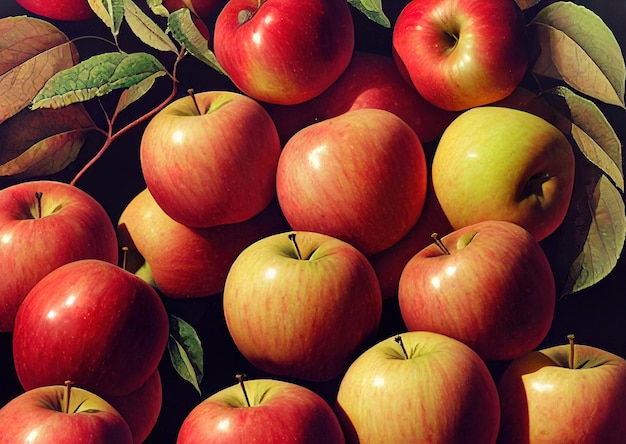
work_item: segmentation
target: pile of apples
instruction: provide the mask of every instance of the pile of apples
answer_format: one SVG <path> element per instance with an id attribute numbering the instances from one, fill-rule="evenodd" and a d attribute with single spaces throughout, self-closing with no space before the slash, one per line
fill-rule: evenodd
<path id="1" fill-rule="evenodd" d="M 393 52 L 386 55 L 355 51 L 352 7 L 344 0 L 195 1 L 163 2 L 168 8 L 189 7 L 202 19 L 216 14 L 212 43 L 217 60 L 234 85 L 233 91 L 191 91 L 156 113 L 142 132 L 139 161 L 146 187 L 127 204 L 114 224 L 100 203 L 75 186 L 51 180 L 26 181 L 0 190 L 0 330 L 12 334 L 13 360 L 24 393 L 0 408 L 0 442 L 145 442 L 153 431 L 161 409 L 163 387 L 158 365 L 167 348 L 171 325 L 164 300 L 222 298 L 223 319 L 237 351 L 264 377 L 237 376 L 238 382 L 206 396 L 187 414 L 177 434 L 177 443 L 253 441 L 318 443 L 501 442 L 618 443 L 626 436 L 626 359 L 603 350 L 573 342 L 538 351 L 553 322 L 557 292 L 551 264 L 540 244 L 564 222 L 574 187 L 575 155 L 568 138 L 541 113 L 524 108 L 526 91 L 520 88 L 531 59 L 524 15 L 514 0 L 409 0 L 393 24 Z M 396 297 L 404 326 L 392 335 L 382 335 L 383 303 Z M 490 362 L 510 362 L 500 378 L 493 377 Z M 21 5 L 43 15 L 36 1 L 18 0 Z M 337 388 L 329 395 L 313 388 L 328 382 Z M 91 15 L 88 7 L 76 17 L 51 17 L 80 20 Z M 205 362 L 207 371 L 220 362 Z"/>

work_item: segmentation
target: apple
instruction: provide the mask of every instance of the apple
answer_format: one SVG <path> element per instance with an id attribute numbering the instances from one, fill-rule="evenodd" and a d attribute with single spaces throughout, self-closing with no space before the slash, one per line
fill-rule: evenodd
<path id="1" fill-rule="evenodd" d="M 378 109 L 357 109 L 306 127 L 295 134 L 284 147 L 279 160 L 276 181 L 278 201 L 285 216 L 293 230 L 316 231 L 349 242 L 368 256 L 390 247 L 408 233 L 420 216 L 425 200 L 427 185 L 427 168 L 424 151 L 420 140 L 408 124 L 391 112 Z"/>
<path id="2" fill-rule="evenodd" d="M 453 230 L 443 212 L 435 194 L 432 185 L 429 181 L 423 210 L 417 222 L 407 235 L 390 247 L 369 257 L 371 263 L 378 277 L 381 288 L 383 299 L 387 300 L 398 296 L 398 289 L 400 277 L 404 268 L 411 258 L 432 243 L 432 233 L 436 232 L 442 235 L 449 234 Z"/>
<path id="3" fill-rule="evenodd" d="M 228 0 L 162 0 L 162 4 L 170 13 L 182 8 L 188 8 L 198 17 L 204 20 L 209 19 L 213 13 L 217 12 L 226 2 Z"/>
<path id="4" fill-rule="evenodd" d="M 28 11 L 46 18 L 55 20 L 74 21 L 85 20 L 94 17 L 94 13 L 87 0 L 15 0 L 18 4 Z"/>
<path id="5" fill-rule="evenodd" d="M 465 111 L 446 128 L 436 148 L 432 164 L 432 179 L 435 192 L 443 210 L 454 229 L 485 220 L 496 219 L 517 223 L 529 231 L 539 242 L 553 233 L 564 220 L 571 200 L 575 173 L 575 160 L 572 147 L 565 135 L 556 127 L 539 116 L 520 110 L 505 107 L 487 106 Z"/>
<path id="6" fill-rule="evenodd" d="M 412 0 L 401 11 L 393 27 L 393 54 L 400 69 L 424 98 L 433 104 L 444 109 L 458 111 L 495 102 L 507 96 L 519 85 L 525 74 L 529 63 L 529 47 L 524 16 L 515 0 Z"/>
<path id="7" fill-rule="evenodd" d="M 459 113 L 439 109 L 428 102 L 410 85 L 403 79 L 392 57 L 380 54 L 355 51 L 349 65 L 339 79 L 320 95 L 304 103 L 293 105 L 264 104 L 276 124 L 282 143 L 286 143 L 291 136 L 304 127 L 322 120 L 337 116 L 353 109 L 370 108 L 384 109 L 399 116 L 413 128 L 422 143 L 430 142 L 439 137 L 447 126 Z"/>
<path id="8" fill-rule="evenodd" d="M 498 442 L 509 443 L 575 443 L 596 444 L 621 443 L 626 435 L 626 424 L 623 419 L 626 415 L 626 360 L 608 351 L 589 345 L 575 345 L 570 334 L 570 344 L 557 345 L 532 352 L 515 360 L 505 369 L 497 384 L 501 401 L 501 427 Z"/>
<path id="9" fill-rule="evenodd" d="M 203 442 L 219 443 L 252 442 L 261 441 L 275 443 L 289 442 L 306 443 L 341 444 L 345 442 L 342 430 L 335 413 L 323 398 L 313 391 L 295 383 L 273 379 L 257 379 L 244 381 L 240 383 L 223 389 L 211 395 L 195 407 L 184 420 L 179 431 L 176 444 L 189 444 Z"/>
<path id="10" fill-rule="evenodd" d="M 241 354 L 257 368 L 275 375 L 311 381 L 329 381 L 344 371 L 350 361 L 377 333 L 382 313 L 382 297 L 375 272 L 365 256 L 350 244 L 330 236 L 314 232 L 293 231 L 272 235 L 253 243 L 238 256 L 228 273 L 223 294 L 223 310 L 228 330 Z"/>
<path id="11" fill-rule="evenodd" d="M 148 189 L 144 189 L 130 201 L 121 214 L 118 225 L 118 236 L 121 247 L 129 247 L 129 257 L 132 250 L 139 254 L 140 260 L 130 268 L 126 267 L 130 272 L 136 272 L 145 260 L 150 270 L 154 283 L 164 295 L 173 298 L 195 298 L 217 294 L 223 290 L 226 276 L 231 265 L 241 251 L 253 242 L 271 234 L 277 233 L 290 229 L 275 199 L 258 215 L 239 223 L 203 228 L 191 228 L 177 222 L 168 216 L 157 204 Z"/>
<path id="12" fill-rule="evenodd" d="M 312 99 L 328 88 L 343 72 L 349 64 L 354 48 L 354 26 L 349 5 L 345 0 L 229 0 L 218 15 L 214 32 L 214 50 L 216 58 L 237 88 L 247 95 L 260 101 L 281 104 L 296 104 Z"/>
<path id="13" fill-rule="evenodd" d="M 132 444 L 133 440 L 129 426 L 117 410 L 101 397 L 80 387 L 71 388 L 69 381 L 67 386 L 59 385 L 38 387 L 27 391 L 12 399 L 0 409 L 0 443 L 26 443 L 35 444 L 39 443 L 72 444 L 80 443 L 89 444 L 107 443 Z"/>
<path id="14" fill-rule="evenodd" d="M 494 443 L 498 432 L 500 413 L 499 399 L 495 383 L 485 363 L 476 353 L 463 343 L 443 335 L 424 331 L 404 333 L 379 341 L 361 354 L 350 366 L 342 378 L 338 389 L 335 408 L 348 443 L 407 443 L 411 442 L 430 443 Z"/>
<path id="15" fill-rule="evenodd" d="M 0 190 L 0 270 L 0 332 L 9 332 L 13 330 L 15 316 L 21 303 L 33 286 L 48 273 L 62 265 L 79 259 L 94 258 L 118 264 L 118 248 L 115 228 L 104 207 L 90 195 L 78 188 L 65 183 L 47 180 L 34 180 L 18 183 Z"/>
<path id="16" fill-rule="evenodd" d="M 17 313 L 12 345 L 16 374 L 23 388 L 27 390 L 40 386 L 57 384 L 69 379 L 78 385 L 101 396 L 124 396 L 138 390 L 155 371 L 165 350 L 169 335 L 169 318 L 162 301 L 154 289 L 140 278 L 117 266 L 103 261 L 87 259 L 63 265 L 42 278 L 28 294 Z"/>
<path id="17" fill-rule="evenodd" d="M 133 438 L 133 443 L 143 443 L 148 437 L 157 423 L 162 406 L 163 396 L 162 385 L 162 381 L 158 368 L 139 389 L 127 395 L 115 397 L 110 396 L 105 399 L 119 412 L 129 425 Z"/>
<path id="18" fill-rule="evenodd" d="M 555 282 L 550 264 L 542 248 L 526 230 L 515 224 L 503 221 L 486 221 L 456 230 L 423 249 L 409 261 L 402 272 L 399 283 L 398 300 L 402 317 L 408 330 L 427 330 L 450 336 L 467 344 L 486 360 L 509 360 L 524 355 L 539 345 L 548 333 L 553 319 L 556 301 Z"/>
<path id="19" fill-rule="evenodd" d="M 276 128 L 270 116 L 258 102 L 241 94 L 227 91 L 208 91 L 177 99 L 155 115 L 146 127 L 141 139 L 140 154 L 141 168 L 147 187 L 161 208 L 174 220 L 188 226 L 201 228 L 241 222 L 259 214 L 276 197 L 275 184 L 276 169 L 281 147 Z"/>

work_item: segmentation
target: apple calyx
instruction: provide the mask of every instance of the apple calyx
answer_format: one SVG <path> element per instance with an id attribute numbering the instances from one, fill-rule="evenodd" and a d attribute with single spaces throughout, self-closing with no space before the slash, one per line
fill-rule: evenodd
<path id="1" fill-rule="evenodd" d="M 543 197 L 543 184 L 550 180 L 552 176 L 546 172 L 542 173 L 538 173 L 530 177 L 524 185 L 521 195 L 521 200 L 530 196 L 534 196 Z"/>
<path id="2" fill-rule="evenodd" d="M 37 212 L 36 218 L 41 219 L 42 217 L 42 199 L 43 193 L 39 191 L 37 191 L 36 193 L 35 191 L 35 195 L 37 203 L 37 208 L 36 212 Z"/>
<path id="3" fill-rule="evenodd" d="M 403 343 L 402 337 L 399 335 L 397 335 L 394 339 L 396 343 L 398 343 L 399 344 L 405 358 L 406 359 L 408 360 L 409 358 L 408 354 Z"/>
<path id="4" fill-rule="evenodd" d="M 440 239 L 438 237 L 438 233 L 433 233 L 432 232 L 431 237 L 438 248 L 441 250 L 444 255 L 450 255 L 450 252 Z"/>
<path id="5" fill-rule="evenodd" d="M 299 260 L 303 260 L 303 258 L 301 254 L 301 252 L 298 245 L 296 241 L 296 233 L 289 233 L 288 238 L 289 236 L 289 239 L 293 244 L 294 245 L 297 257 Z"/>
<path id="6" fill-rule="evenodd" d="M 246 378 L 246 374 L 237 374 L 236 377 L 242 390 L 246 403 L 248 407 L 252 407 L 251 406 L 247 392 L 245 387 L 244 380 Z"/>

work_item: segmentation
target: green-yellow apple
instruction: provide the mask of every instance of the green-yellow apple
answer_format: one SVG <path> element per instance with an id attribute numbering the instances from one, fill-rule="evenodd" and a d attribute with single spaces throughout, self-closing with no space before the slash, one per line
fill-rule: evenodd
<path id="1" fill-rule="evenodd" d="M 87 0 L 16 0 L 17 3 L 28 11 L 46 18 L 57 20 L 74 21 L 85 20 L 94 17 L 94 13 Z"/>
<path id="2" fill-rule="evenodd" d="M 168 315 L 160 297 L 152 287 L 138 277 L 115 265 L 94 259 L 73 261 L 56 269 L 40 280 L 27 295 L 17 313 L 12 343 L 15 369 L 22 387 L 27 390 L 40 386 L 60 384 L 69 379 L 79 386 L 103 396 L 125 396 L 139 389 L 154 373 L 166 348 L 169 335 Z"/>
<path id="3" fill-rule="evenodd" d="M 164 295 L 173 298 L 190 298 L 203 297 L 216 294 L 222 291 L 228 270 L 239 253 L 250 244 L 266 236 L 290 229 L 275 199 L 260 213 L 248 220 L 238 223 L 202 228 L 192 228 L 175 221 L 162 210 L 151 195 L 148 189 L 144 189 L 131 200 L 122 212 L 118 224 L 118 235 L 120 246 L 129 248 L 128 255 L 129 260 L 134 253 L 139 255 L 137 262 L 127 261 L 126 269 L 134 273 L 147 262 L 154 283 Z"/>
<path id="4" fill-rule="evenodd" d="M 276 169 L 281 147 L 276 127 L 266 110 L 257 101 L 238 93 L 223 91 L 207 91 L 178 99 L 160 111 L 148 124 L 142 136 L 140 151 L 141 168 L 147 187 L 161 208 L 173 219 L 183 224 L 199 228 L 241 222 L 259 214 L 276 197 L 275 182 Z"/>
<path id="5" fill-rule="evenodd" d="M 393 29 L 393 54 L 400 69 L 425 99 L 437 106 L 449 110 L 463 110 L 497 101 L 507 96 L 519 85 L 525 74 L 529 63 L 529 47 L 524 16 L 515 0 L 411 0 L 398 16 Z"/>
<path id="6" fill-rule="evenodd" d="M 60 385 L 38 387 L 27 391 L 12 399 L 0 409 L 0 443 L 57 444 L 100 444 L 104 443 L 133 444 L 133 440 L 129 426 L 119 412 L 110 404 L 98 395 L 79 387 L 71 387 L 68 381 L 68 386 Z"/>
<path id="7" fill-rule="evenodd" d="M 524 111 L 505 107 L 487 106 L 465 111 L 446 128 L 437 146 L 432 163 L 432 179 L 435 192 L 443 210 L 451 224 L 456 229 L 481 221 L 495 219 L 517 223 L 529 231 L 540 242 L 558 228 L 565 218 L 571 199 L 575 173 L 575 160 L 572 147 L 565 135 L 556 127 L 540 117 Z"/>
<path id="8" fill-rule="evenodd" d="M 408 233 L 420 217 L 425 199 L 427 187 L 427 167 L 423 147 L 417 135 L 405 121 L 389 111 L 377 109 L 357 109 L 306 127 L 292 136 L 283 149 L 279 161 L 276 179 L 279 204 L 292 229 L 320 232 L 349 242 L 368 256 L 390 247 Z"/>
<path id="9" fill-rule="evenodd" d="M 211 395 L 199 404 L 190 412 L 181 425 L 177 439 L 177 444 L 189 444 L 203 442 L 231 444 L 248 442 L 320 444 L 341 444 L 345 442 L 342 430 L 335 413 L 323 398 L 313 391 L 298 384 L 274 379 L 256 379 L 244 381 L 240 383 L 223 389 Z"/>
<path id="10" fill-rule="evenodd" d="M 391 443 L 431 443 L 435 444 L 464 443 L 495 443 L 499 425 L 500 409 L 496 385 L 484 361 L 466 345 L 454 339 L 433 332 L 409 332 L 382 340 L 363 352 L 350 366 L 341 380 L 337 394 L 335 408 L 348 443 L 372 444 Z"/>
<path id="11" fill-rule="evenodd" d="M 447 126 L 459 113 L 439 109 L 427 101 L 409 84 L 404 80 L 392 57 L 381 54 L 355 51 L 349 65 L 339 79 L 320 95 L 304 103 L 293 105 L 264 104 L 276 124 L 282 143 L 286 143 L 291 136 L 304 127 L 322 120 L 337 116 L 353 109 L 370 108 L 384 109 L 397 115 L 407 122 L 414 130 L 422 143 L 430 142 L 439 137 Z"/>
<path id="12" fill-rule="evenodd" d="M 419 252 L 408 262 L 401 274 L 398 293 L 398 300 L 402 317 L 408 329 L 432 331 L 450 336 L 467 344 L 485 360 L 507 360 L 516 358 L 530 352 L 543 341 L 551 326 L 556 304 L 555 282 L 550 264 L 542 248 L 529 232 L 518 225 L 503 221 L 484 221 L 452 232 Z"/>
<path id="13" fill-rule="evenodd" d="M 382 297 L 375 272 L 365 256 L 350 244 L 322 233 L 295 231 L 269 236 L 250 245 L 237 257 L 228 274 L 223 294 L 223 309 L 228 329 L 239 351 L 257 368 L 275 375 L 313 381 L 329 381 L 344 371 L 350 361 L 377 333 L 382 313 Z"/>
<path id="14" fill-rule="evenodd" d="M 263 102 L 282 104 L 295 104 L 309 100 L 321 93 L 336 81 L 349 64 L 354 48 L 354 27 L 350 8 L 346 0 L 229 0 L 217 17 L 214 33 L 214 50 L 216 58 L 233 82 L 243 93 Z"/>
<path id="15" fill-rule="evenodd" d="M 80 259 L 94 258 L 118 264 L 118 249 L 115 228 L 104 207 L 90 195 L 78 188 L 62 182 L 43 180 L 33 180 L 19 183 L 0 190 L 0 275 L 0 331 L 9 332 L 13 330 L 14 320 L 20 304 L 34 285 L 47 274 L 62 265 Z"/>
<path id="16" fill-rule="evenodd" d="M 626 360 L 608 351 L 589 345 L 575 345 L 572 341 L 570 345 L 557 345 L 532 352 L 515 360 L 505 369 L 497 384 L 501 401 L 501 423 L 499 442 L 510 444 L 532 443 L 591 444 L 614 444 L 623 443 L 626 432 Z"/>

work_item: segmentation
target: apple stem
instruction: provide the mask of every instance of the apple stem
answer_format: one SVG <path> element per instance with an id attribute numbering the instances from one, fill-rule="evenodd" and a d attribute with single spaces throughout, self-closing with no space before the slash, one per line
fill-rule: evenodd
<path id="1" fill-rule="evenodd" d="M 191 88 L 187 90 L 187 91 L 190 96 L 191 97 L 198 115 L 202 115 L 202 112 L 201 112 L 197 101 L 195 96 L 195 92 L 193 88 Z"/>
<path id="2" fill-rule="evenodd" d="M 394 339 L 400 346 L 403 353 L 405 357 L 405 359 L 409 359 L 407 352 L 403 343 L 402 337 L 399 335 L 394 338 Z"/>
<path id="3" fill-rule="evenodd" d="M 303 259 L 298 245 L 296 241 L 296 233 L 290 233 L 288 236 L 295 248 L 298 259 L 301 260 Z"/>
<path id="4" fill-rule="evenodd" d="M 42 199 L 43 193 L 38 191 L 34 193 L 37 200 L 37 218 L 42 218 Z"/>
<path id="5" fill-rule="evenodd" d="M 431 237 L 434 241 L 434 242 L 437 246 L 445 255 L 449 255 L 450 253 L 449 251 L 443 243 L 438 237 L 438 233 L 433 233 L 432 232 Z"/>
<path id="6" fill-rule="evenodd" d="M 62 410 L 65 414 L 69 413 L 70 400 L 71 392 L 71 387 L 73 384 L 73 382 L 69 380 L 66 380 L 64 384 L 65 384 L 64 396 L 63 401 Z"/>
<path id="7" fill-rule="evenodd" d="M 122 261 L 122 267 L 120 267 L 124 270 L 126 270 L 127 260 L 127 256 L 129 249 L 127 246 L 123 246 L 121 249 L 123 254 Z"/>
<path id="8" fill-rule="evenodd" d="M 575 345 L 574 342 L 575 334 L 569 334 L 567 337 L 569 341 L 570 348 L 569 361 L 569 368 L 572 369 L 574 368 Z"/>
<path id="9" fill-rule="evenodd" d="M 245 387 L 244 380 L 246 378 L 246 374 L 237 374 L 236 377 L 239 382 L 240 385 L 246 401 L 247 406 L 249 407 L 251 406 L 247 392 Z"/>

